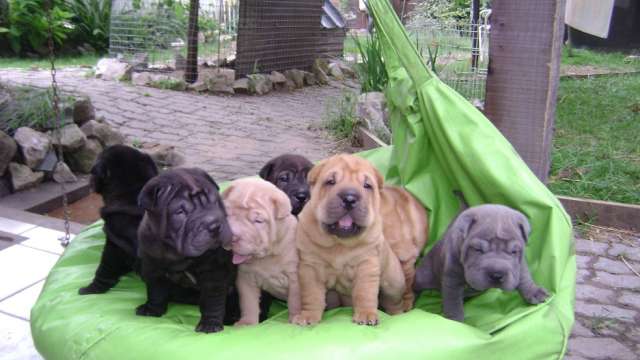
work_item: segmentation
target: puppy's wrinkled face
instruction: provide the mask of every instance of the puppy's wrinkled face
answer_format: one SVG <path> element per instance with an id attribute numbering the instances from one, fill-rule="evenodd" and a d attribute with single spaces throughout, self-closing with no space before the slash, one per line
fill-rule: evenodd
<path id="1" fill-rule="evenodd" d="M 91 170 L 90 182 L 94 191 L 103 196 L 105 203 L 109 201 L 111 197 L 127 194 L 134 194 L 134 199 L 145 184 L 145 183 L 158 174 L 157 168 L 151 157 L 132 147 L 121 145 L 115 145 L 106 148 L 98 157 Z"/>
<path id="2" fill-rule="evenodd" d="M 380 193 L 383 182 L 381 175 L 367 160 L 351 155 L 342 155 L 332 157 L 315 166 L 309 174 L 309 181 L 312 185 L 312 200 L 315 216 L 326 232 L 339 238 L 347 238 L 356 237 L 375 222 L 379 211 Z"/>
<path id="3" fill-rule="evenodd" d="M 260 179 L 240 179 L 232 182 L 229 187 L 223 194 L 223 199 L 227 210 L 228 220 L 233 236 L 232 244 L 233 256 L 233 263 L 238 264 L 248 262 L 255 258 L 262 258 L 270 254 L 273 246 L 278 237 L 278 229 L 282 220 L 287 217 L 293 217 L 289 200 L 286 195 L 272 184 Z"/>
<path id="4" fill-rule="evenodd" d="M 491 288 L 498 288 L 509 291 L 515 289 L 519 284 L 521 264 L 524 259 L 523 254 L 528 234 L 528 223 L 521 223 L 527 219 L 522 216 L 505 217 L 494 214 L 484 214 L 470 228 L 462 247 L 462 258 L 464 266 L 465 279 L 472 288 L 482 291 Z"/>
<path id="5" fill-rule="evenodd" d="M 165 243 L 175 250 L 179 254 L 186 257 L 196 257 L 211 249 L 230 244 L 231 240 L 231 233 L 223 203 L 218 191 L 218 186 L 205 172 L 199 169 L 175 169 L 166 172 L 153 179 L 144 187 L 140 197 L 140 202 L 156 226 L 160 227 L 159 235 Z"/>
<path id="6" fill-rule="evenodd" d="M 308 202 L 310 195 L 309 185 L 307 181 L 307 176 L 313 165 L 309 160 L 302 156 L 290 154 L 285 154 L 271 160 L 260 170 L 260 177 L 275 185 L 287 195 L 290 201 L 292 208 L 291 214 L 297 215 L 301 212 L 305 204 Z"/>

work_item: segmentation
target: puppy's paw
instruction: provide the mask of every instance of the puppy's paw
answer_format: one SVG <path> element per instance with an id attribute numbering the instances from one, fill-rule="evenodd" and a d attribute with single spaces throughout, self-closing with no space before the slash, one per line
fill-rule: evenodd
<path id="1" fill-rule="evenodd" d="M 539 304 L 545 301 L 549 296 L 549 294 L 546 289 L 536 286 L 532 286 L 531 288 L 521 291 L 521 294 L 525 300 L 530 304 Z"/>
<path id="2" fill-rule="evenodd" d="M 463 322 L 464 320 L 464 312 L 462 311 L 454 311 L 456 312 L 452 312 L 448 313 L 446 312 L 442 315 L 448 319 L 460 322 Z"/>
<path id="3" fill-rule="evenodd" d="M 223 325 L 220 321 L 216 320 L 209 320 L 201 319 L 195 329 L 196 332 L 211 333 L 213 333 L 218 332 L 223 330 Z"/>
<path id="4" fill-rule="evenodd" d="M 318 323 L 321 319 L 321 313 L 319 314 L 316 312 L 307 311 L 303 311 L 299 314 L 294 316 L 291 322 L 298 325 L 302 326 L 313 325 Z"/>
<path id="5" fill-rule="evenodd" d="M 355 323 L 359 325 L 366 325 L 373 326 L 378 325 L 379 322 L 377 310 L 354 310 L 354 314 L 352 320 Z"/>
<path id="6" fill-rule="evenodd" d="M 236 322 L 235 322 L 234 326 L 243 326 L 252 325 L 256 325 L 257 323 L 256 321 L 248 320 L 250 319 L 241 318 L 241 319 Z"/>
<path id="7" fill-rule="evenodd" d="M 79 289 L 78 292 L 79 295 L 100 294 L 107 292 L 110 288 L 92 282 L 92 283 L 85 287 Z"/>
<path id="8" fill-rule="evenodd" d="M 161 308 L 152 306 L 147 303 L 141 305 L 136 308 L 136 315 L 141 316 L 161 317 L 166 311 L 166 306 L 165 308 Z"/>

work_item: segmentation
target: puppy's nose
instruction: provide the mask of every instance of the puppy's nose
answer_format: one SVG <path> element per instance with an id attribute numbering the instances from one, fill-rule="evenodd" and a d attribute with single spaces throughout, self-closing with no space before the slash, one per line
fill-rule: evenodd
<path id="1" fill-rule="evenodd" d="M 493 282 L 500 283 L 504 280 L 505 276 L 505 273 L 501 271 L 493 271 L 488 273 L 488 276 Z"/>
<path id="2" fill-rule="evenodd" d="M 360 196 L 356 191 L 352 190 L 348 190 L 341 192 L 338 196 L 342 199 L 343 203 L 346 208 L 353 208 L 360 198 Z"/>
<path id="3" fill-rule="evenodd" d="M 305 190 L 305 191 L 296 192 L 295 197 L 298 201 L 302 203 L 306 201 L 309 197 L 309 192 Z"/>

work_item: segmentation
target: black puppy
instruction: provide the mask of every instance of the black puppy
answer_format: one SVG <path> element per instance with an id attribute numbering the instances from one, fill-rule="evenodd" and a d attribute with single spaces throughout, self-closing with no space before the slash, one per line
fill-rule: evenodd
<path id="1" fill-rule="evenodd" d="M 307 175 L 313 165 L 308 159 L 300 155 L 288 154 L 284 154 L 271 160 L 260 170 L 259 175 L 261 178 L 272 183 L 277 187 L 286 193 L 290 200 L 292 207 L 292 214 L 297 216 L 302 210 L 304 206 L 310 198 L 309 186 L 307 180 Z"/>
<path id="2" fill-rule="evenodd" d="M 104 204 L 100 211 L 101 216 L 104 221 L 103 229 L 106 235 L 106 241 L 102 256 L 93 281 L 87 286 L 78 290 L 80 295 L 104 293 L 116 285 L 121 276 L 133 270 L 137 255 L 137 230 L 144 213 L 137 203 L 138 196 L 145 183 L 158 174 L 157 166 L 149 156 L 131 147 L 120 145 L 115 145 L 105 149 L 99 156 L 91 171 L 91 183 L 94 191 L 102 196 Z"/>
<path id="3" fill-rule="evenodd" d="M 202 170 L 194 168 L 186 169 L 182 168 L 167 171 L 156 177 L 147 183 L 140 194 L 139 203 L 146 211 L 138 232 L 140 244 L 138 253 L 141 260 L 141 275 L 147 286 L 147 302 L 137 307 L 136 314 L 144 316 L 161 316 L 166 312 L 169 301 L 176 298 L 175 294 L 186 288 L 197 288 L 200 292 L 199 303 L 201 318 L 196 331 L 209 333 L 223 330 L 223 323 L 226 299 L 230 286 L 234 283 L 237 269 L 232 263 L 232 252 L 222 248 L 231 244 L 232 236 L 226 217 L 225 209 L 218 191 L 218 186 L 210 176 Z"/>

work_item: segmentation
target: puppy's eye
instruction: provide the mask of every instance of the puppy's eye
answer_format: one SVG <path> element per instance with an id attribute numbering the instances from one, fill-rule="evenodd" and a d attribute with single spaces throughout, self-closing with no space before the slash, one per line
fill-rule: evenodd
<path id="1" fill-rule="evenodd" d="M 263 224 L 264 222 L 264 220 L 260 218 L 257 218 L 253 220 L 253 223 L 259 224 Z"/>
<path id="2" fill-rule="evenodd" d="M 513 249 L 509 252 L 513 255 L 518 255 L 520 251 L 519 249 Z"/>
<path id="3" fill-rule="evenodd" d="M 481 247 L 472 247 L 473 250 L 481 254 L 483 254 L 485 252 L 483 248 Z"/>
<path id="4" fill-rule="evenodd" d="M 289 180 L 289 176 L 286 174 L 284 174 L 279 176 L 278 181 L 283 182 L 288 182 Z"/>
<path id="5" fill-rule="evenodd" d="M 336 184 L 336 183 L 335 179 L 331 178 L 325 181 L 325 185 L 329 185 L 331 186 Z"/>
<path id="6" fill-rule="evenodd" d="M 185 213 L 184 209 L 180 208 L 175 211 L 174 212 L 175 215 L 181 215 L 185 214 Z"/>
<path id="7" fill-rule="evenodd" d="M 369 190 L 373 189 L 372 185 L 366 182 L 364 184 L 364 188 Z"/>

